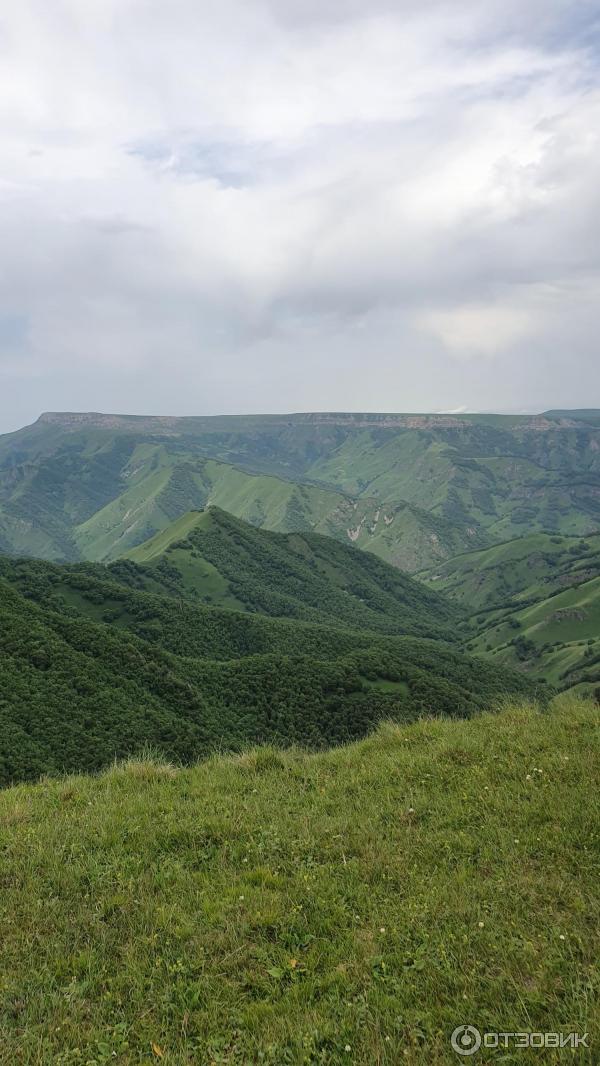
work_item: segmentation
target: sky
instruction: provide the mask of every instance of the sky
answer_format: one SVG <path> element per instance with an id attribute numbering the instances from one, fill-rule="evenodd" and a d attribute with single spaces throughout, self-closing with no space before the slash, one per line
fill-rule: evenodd
<path id="1" fill-rule="evenodd" d="M 44 410 L 192 414 L 325 410 L 394 411 L 533 411 L 600 405 L 600 0 L 168 0 L 20 0 L 0 12 L 0 433 L 31 422 Z"/>

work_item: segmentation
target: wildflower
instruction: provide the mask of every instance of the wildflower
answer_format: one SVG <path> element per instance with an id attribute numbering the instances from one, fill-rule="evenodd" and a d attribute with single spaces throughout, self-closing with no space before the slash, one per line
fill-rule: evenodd
<path id="1" fill-rule="evenodd" d="M 413 814 L 415 813 L 415 809 L 413 807 L 409 807 L 408 810 L 408 814 Z"/>
<path id="2" fill-rule="evenodd" d="M 484 922 L 483 921 L 479 921 L 478 923 L 478 927 L 481 928 L 485 927 L 484 926 Z"/>
<path id="3" fill-rule="evenodd" d="M 386 932 L 386 928 L 384 927 L 380 927 L 380 933 L 384 934 Z"/>
<path id="4" fill-rule="evenodd" d="M 245 897 L 243 896 L 245 895 L 241 895 L 237 898 L 241 901 L 243 901 Z"/>
<path id="5" fill-rule="evenodd" d="M 532 776 L 531 774 L 527 774 L 525 779 L 529 781 L 532 780 Z"/>
<path id="6" fill-rule="evenodd" d="M 518 838 L 514 838 L 514 842 L 515 844 L 519 844 L 519 842 L 520 842 Z"/>
<path id="7" fill-rule="evenodd" d="M 566 938 L 564 934 L 560 934 L 558 938 L 564 941 Z"/>
<path id="8" fill-rule="evenodd" d="M 351 1050 L 351 1046 L 352 1045 L 346 1044 L 344 1048 L 345 1052 L 350 1052 Z"/>

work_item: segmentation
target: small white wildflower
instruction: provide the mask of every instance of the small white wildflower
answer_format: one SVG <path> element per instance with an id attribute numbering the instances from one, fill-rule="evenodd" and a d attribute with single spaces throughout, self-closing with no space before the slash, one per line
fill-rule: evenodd
<path id="1" fill-rule="evenodd" d="M 481 928 L 485 927 L 484 926 L 484 922 L 483 921 L 479 921 L 478 923 L 478 927 Z"/>
<path id="2" fill-rule="evenodd" d="M 384 934 L 386 932 L 386 928 L 384 927 L 380 927 L 380 933 Z"/>
<path id="3" fill-rule="evenodd" d="M 243 896 L 245 895 L 241 895 L 238 897 L 240 901 L 243 901 L 245 897 Z"/>
<path id="4" fill-rule="evenodd" d="M 344 1048 L 345 1052 L 350 1052 L 351 1050 L 351 1046 L 352 1045 L 346 1044 Z"/>
<path id="5" fill-rule="evenodd" d="M 532 780 L 532 776 L 531 774 L 527 774 L 525 779 L 529 781 Z"/>
<path id="6" fill-rule="evenodd" d="M 514 842 L 515 844 L 519 844 L 519 842 L 520 842 L 518 838 L 514 838 Z"/>
<path id="7" fill-rule="evenodd" d="M 558 938 L 564 941 L 566 938 L 564 934 L 560 934 Z"/>
<path id="8" fill-rule="evenodd" d="M 408 809 L 408 813 L 411 814 L 415 813 L 415 809 L 413 807 L 409 807 Z"/>

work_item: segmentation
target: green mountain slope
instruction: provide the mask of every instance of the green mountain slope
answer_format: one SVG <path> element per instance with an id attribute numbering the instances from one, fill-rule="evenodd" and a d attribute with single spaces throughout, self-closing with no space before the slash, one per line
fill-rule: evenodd
<path id="1" fill-rule="evenodd" d="M 348 524 L 365 519 L 375 508 L 369 500 L 359 505 L 340 493 L 311 485 L 299 485 L 276 476 L 252 475 L 230 465 L 197 455 L 192 445 L 189 452 L 171 441 L 146 443 L 144 439 L 107 435 L 99 440 L 97 433 L 82 432 L 69 437 L 66 445 L 19 468 L 18 474 L 11 470 L 9 479 L 0 466 L 0 534 L 13 550 L 43 558 L 107 560 L 118 557 L 164 528 L 190 509 L 201 509 L 211 504 L 225 507 L 240 517 L 259 526 L 285 530 L 312 530 L 347 537 Z"/>
<path id="2" fill-rule="evenodd" d="M 584 692 L 600 683 L 600 536 L 590 536 L 584 540 L 554 535 L 537 535 L 519 539 L 482 551 L 461 556 L 421 576 L 432 587 L 477 612 L 470 626 L 469 648 L 526 671 L 560 687 L 579 686 Z"/>
<path id="3" fill-rule="evenodd" d="M 557 412 L 542 416 L 363 415 L 333 414 L 207 418 L 154 418 L 102 415 L 45 415 L 33 426 L 0 438 L 0 544 L 1 550 L 57 559 L 113 559 L 131 550 L 190 510 L 214 504 L 259 527 L 283 532 L 316 531 L 359 546 L 410 572 L 437 564 L 456 554 L 534 532 L 589 535 L 600 527 L 600 419 L 597 412 Z"/>
<path id="4" fill-rule="evenodd" d="M 462 614 L 448 601 L 372 555 L 314 533 L 280 534 L 257 529 L 214 506 L 207 511 L 187 514 L 147 542 L 129 553 L 128 560 L 111 564 L 110 574 L 134 588 L 184 599 L 257 612 L 276 617 L 296 618 L 327 625 L 344 626 L 390 634 L 415 634 L 453 640 L 452 629 Z"/>
<path id="5" fill-rule="evenodd" d="M 321 746 L 364 736 L 382 716 L 409 720 L 424 712 L 469 715 L 507 694 L 535 694 L 537 688 L 514 672 L 465 655 L 448 644 L 414 637 L 393 637 L 365 629 L 360 631 L 198 605 L 168 596 L 151 595 L 113 581 L 101 565 L 62 566 L 37 561 L 0 559 L 0 784 L 57 770 L 93 770 L 150 742 L 171 758 L 190 760 L 218 747 L 233 748 L 263 740 Z"/>
<path id="6" fill-rule="evenodd" d="M 225 1063 L 446 1066 L 459 1061 L 449 1042 L 455 1026 L 469 1022 L 486 1032 L 586 1033 L 588 1049 L 509 1050 L 509 1058 L 526 1063 L 597 1062 L 600 1027 L 597 990 L 600 941 L 598 798 L 600 794 L 598 708 L 573 699 L 547 714 L 519 707 L 466 722 L 441 720 L 385 727 L 358 744 L 314 755 L 263 748 L 179 770 L 149 759 L 117 766 L 98 777 L 81 776 L 1 791 L 0 1022 L 3 1061 L 21 1066 L 88 1063 Z M 494 1049 L 472 1061 L 494 1062 Z"/>

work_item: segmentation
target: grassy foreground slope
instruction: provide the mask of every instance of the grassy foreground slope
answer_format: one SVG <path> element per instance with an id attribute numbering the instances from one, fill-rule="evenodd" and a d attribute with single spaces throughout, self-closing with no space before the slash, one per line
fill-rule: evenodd
<path id="1" fill-rule="evenodd" d="M 563 704 L 547 713 L 520 706 L 469 721 L 426 720 L 410 725 L 388 725 L 358 744 L 315 755 L 261 748 L 233 758 L 217 757 L 190 769 L 174 769 L 149 758 L 117 766 L 98 777 L 74 777 L 0 792 L 0 851 L 2 864 L 0 994 L 1 1060 L 23 1066 L 80 1066 L 84 1064 L 283 1064 L 444 1066 L 459 1061 L 449 1045 L 453 1028 L 467 1022 L 485 1031 L 586 1032 L 591 1050 L 483 1052 L 473 1060 L 595 1064 L 600 1043 L 599 833 L 600 761 L 598 707 L 563 697 Z"/>
<path id="2" fill-rule="evenodd" d="M 370 554 L 313 533 L 276 533 L 256 528 L 213 506 L 207 511 L 184 515 L 171 526 L 129 553 L 127 562 L 120 561 L 111 565 L 110 574 L 135 588 L 190 600 L 282 617 L 302 619 L 328 625 L 342 625 L 390 634 L 411 634 L 454 639 L 453 627 L 463 614 L 453 603 Z"/>

